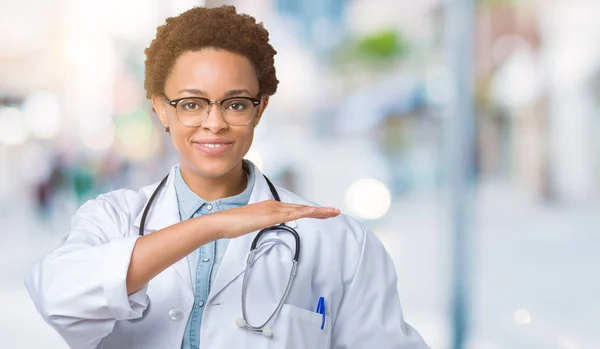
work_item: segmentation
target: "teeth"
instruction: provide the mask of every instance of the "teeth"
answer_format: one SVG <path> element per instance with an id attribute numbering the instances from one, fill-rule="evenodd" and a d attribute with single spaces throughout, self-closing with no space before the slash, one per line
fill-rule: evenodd
<path id="1" fill-rule="evenodd" d="M 212 148 L 218 148 L 224 145 L 225 144 L 204 144 L 205 147 Z"/>

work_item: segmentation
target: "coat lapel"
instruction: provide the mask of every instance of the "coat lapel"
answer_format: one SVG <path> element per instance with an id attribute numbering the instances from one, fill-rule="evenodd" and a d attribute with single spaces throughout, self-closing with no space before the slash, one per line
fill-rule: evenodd
<path id="1" fill-rule="evenodd" d="M 179 166 L 174 166 L 171 170 L 167 181 L 155 200 L 147 215 L 144 234 L 145 235 L 178 223 L 180 222 L 179 210 L 174 182 L 175 178 L 175 171 L 179 170 Z M 189 266 L 187 262 L 187 258 L 183 258 L 174 264 L 173 267 L 184 284 L 192 291 L 192 287 Z M 140 192 L 145 196 L 146 202 L 134 222 L 134 226 L 139 229 L 143 212 L 148 200 L 159 184 L 158 183 L 141 188 Z"/>

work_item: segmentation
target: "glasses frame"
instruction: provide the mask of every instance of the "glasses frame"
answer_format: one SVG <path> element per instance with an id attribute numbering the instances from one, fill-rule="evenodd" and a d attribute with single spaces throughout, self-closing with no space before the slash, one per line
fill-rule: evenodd
<path id="1" fill-rule="evenodd" d="M 237 96 L 229 97 L 218 100 L 212 100 L 207 98 L 201 97 L 186 97 L 170 100 L 165 94 L 164 96 L 167 104 L 175 108 L 177 120 L 183 125 L 189 127 L 197 127 L 202 125 L 208 118 L 212 109 L 212 104 L 218 104 L 221 112 L 221 116 L 225 122 L 230 126 L 244 126 L 250 124 L 254 119 L 256 115 L 256 107 L 261 104 L 260 99 L 251 97 L 243 96 Z M 194 125 L 188 125 L 182 122 L 179 118 L 177 110 L 177 106 L 182 100 L 201 100 L 206 102 L 210 105 L 208 106 L 205 118 L 202 122 Z M 238 124 L 236 125 L 228 123 L 225 117 L 225 111 L 223 108 L 223 103 L 234 99 L 243 99 L 251 101 L 254 108 L 252 115 L 249 121 L 243 124 Z"/>

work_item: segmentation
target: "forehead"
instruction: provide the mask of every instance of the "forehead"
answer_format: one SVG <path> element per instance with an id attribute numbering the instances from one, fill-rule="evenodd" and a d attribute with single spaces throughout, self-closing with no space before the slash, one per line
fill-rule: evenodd
<path id="1" fill-rule="evenodd" d="M 257 94 L 259 90 L 258 82 L 255 70 L 250 61 L 245 57 L 241 55 L 227 51 L 210 48 L 199 51 L 192 51 L 184 53 L 178 57 L 165 83 L 165 91 L 167 94 L 180 95 L 179 91 L 184 89 L 205 91 L 209 96 L 207 97 L 219 98 L 224 93 L 231 90 L 240 90 L 245 89 Z"/>

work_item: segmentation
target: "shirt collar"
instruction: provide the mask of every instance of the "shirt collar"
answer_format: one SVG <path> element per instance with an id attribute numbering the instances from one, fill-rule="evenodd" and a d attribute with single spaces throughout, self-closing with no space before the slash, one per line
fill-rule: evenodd
<path id="1" fill-rule="evenodd" d="M 181 219 L 184 220 L 191 218 L 207 201 L 200 197 L 190 189 L 188 185 L 185 182 L 181 174 L 179 165 L 175 172 L 175 181 L 174 183 L 176 191 Z M 226 206 L 229 207 L 242 206 L 248 204 L 254 185 L 255 177 L 253 165 L 249 163 L 244 163 L 244 170 L 248 176 L 247 187 L 243 192 L 237 195 L 228 197 L 211 202 L 212 206 L 222 207 Z"/>

